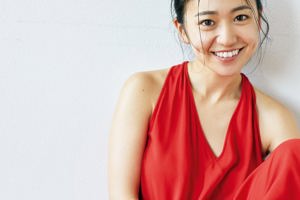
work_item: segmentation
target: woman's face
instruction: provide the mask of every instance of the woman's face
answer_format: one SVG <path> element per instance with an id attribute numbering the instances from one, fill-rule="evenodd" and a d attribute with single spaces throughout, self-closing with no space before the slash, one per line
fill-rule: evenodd
<path id="1" fill-rule="evenodd" d="M 192 0 L 187 3 L 186 8 L 184 24 L 180 31 L 182 34 L 184 41 L 191 45 L 196 56 L 196 61 L 201 63 L 204 66 L 220 75 L 227 76 L 233 75 L 239 73 L 244 65 L 248 62 L 251 57 L 255 52 L 259 43 L 259 24 L 257 8 L 254 0 L 249 0 L 249 4 L 244 0 L 200 0 L 199 9 L 198 6 L 198 0 Z"/>

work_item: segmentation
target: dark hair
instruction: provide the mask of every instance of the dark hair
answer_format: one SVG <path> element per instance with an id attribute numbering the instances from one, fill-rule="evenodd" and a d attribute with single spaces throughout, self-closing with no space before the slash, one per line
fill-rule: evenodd
<path id="1" fill-rule="evenodd" d="M 176 18 L 179 23 L 184 24 L 184 17 L 186 5 L 190 0 L 171 0 L 171 14 L 174 20 Z M 259 19 L 256 19 L 256 22 L 259 27 L 259 20 L 260 19 L 264 22 L 265 26 L 264 25 L 265 30 L 261 29 L 263 34 L 263 37 L 260 42 L 260 47 L 261 47 L 264 41 L 268 38 L 269 30 L 269 24 L 265 16 L 264 16 L 262 3 L 261 0 L 256 0 L 256 4 L 258 12 L 259 18 Z M 249 0 L 244 0 L 248 3 L 247 4 L 251 5 L 249 2 Z M 198 0 L 198 6 L 200 1 L 201 0 Z"/>

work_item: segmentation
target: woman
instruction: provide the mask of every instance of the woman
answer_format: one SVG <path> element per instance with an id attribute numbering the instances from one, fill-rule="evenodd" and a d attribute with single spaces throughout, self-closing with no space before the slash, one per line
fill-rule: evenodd
<path id="1" fill-rule="evenodd" d="M 262 15 L 262 5 L 260 0 L 176 0 L 172 2 L 175 12 L 174 24 L 183 42 L 190 45 L 195 55 L 195 59 L 163 70 L 137 73 L 130 77 L 123 87 L 114 116 L 110 138 L 109 173 L 110 199 L 182 200 L 187 199 L 297 199 L 297 194 L 300 188 L 300 180 L 297 168 L 300 167 L 300 159 L 296 152 L 300 149 L 300 135 L 293 115 L 281 104 L 252 86 L 246 76 L 240 72 L 261 45 L 268 31 L 263 31 L 261 25 L 265 20 Z M 268 158 L 263 160 L 269 154 Z"/>

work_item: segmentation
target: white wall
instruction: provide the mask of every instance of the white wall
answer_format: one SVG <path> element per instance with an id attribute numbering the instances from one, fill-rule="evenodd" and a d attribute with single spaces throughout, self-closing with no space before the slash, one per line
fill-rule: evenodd
<path id="1" fill-rule="evenodd" d="M 11 200 L 23 199 L 34 200 L 54 200 L 85 200 L 108 199 L 106 167 L 108 133 L 114 107 L 121 87 L 126 78 L 134 72 L 169 67 L 180 62 L 184 59 L 172 28 L 169 11 L 169 1 L 134 0 L 130 1 L 62 0 L 0 0 L 0 167 L 0 199 Z M 299 0 L 268 2 L 266 10 L 270 20 L 272 41 L 269 45 L 264 61 L 255 73 L 249 75 L 253 83 L 281 101 L 294 111 L 300 122 L 300 96 L 299 92 L 300 58 L 300 25 Z"/>

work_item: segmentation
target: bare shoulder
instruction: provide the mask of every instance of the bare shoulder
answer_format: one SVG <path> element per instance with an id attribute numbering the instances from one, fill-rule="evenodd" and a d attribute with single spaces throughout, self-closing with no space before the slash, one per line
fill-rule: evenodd
<path id="1" fill-rule="evenodd" d="M 122 88 L 116 107 L 113 119 L 113 125 L 112 123 L 113 130 L 121 124 L 125 124 L 119 129 L 122 132 L 129 127 L 131 128 L 133 127 L 137 128 L 140 127 L 140 130 L 136 131 L 137 133 L 144 132 L 142 129 L 146 129 L 148 121 L 152 113 L 154 103 L 158 97 L 167 70 L 156 70 L 158 71 L 139 72 L 135 73 L 128 78 Z"/>
<path id="2" fill-rule="evenodd" d="M 296 138 L 300 138 L 300 134 L 294 114 L 285 106 L 281 103 L 275 99 L 256 88 L 255 89 L 259 119 L 260 129 L 262 140 L 263 143 L 267 144 L 269 151 L 273 151 L 277 146 L 286 140 Z"/>
<path id="3" fill-rule="evenodd" d="M 109 143 L 109 159 L 108 163 L 109 175 L 109 192 L 112 199 L 129 199 L 138 198 L 138 194 L 140 178 L 140 170 L 144 149 L 146 142 L 149 119 L 152 113 L 152 105 L 162 86 L 167 70 L 157 70 L 159 71 L 143 72 L 139 72 L 132 75 L 128 78 L 123 87 L 114 113 L 110 132 Z"/>
<path id="4" fill-rule="evenodd" d="M 123 87 L 122 92 L 127 93 L 129 94 L 127 95 L 133 95 L 134 92 L 134 94 L 139 96 L 139 98 L 142 98 L 148 102 L 152 111 L 162 88 L 164 81 L 165 80 L 169 70 L 169 68 L 165 68 L 167 69 L 163 69 L 150 71 L 137 72 L 133 74 L 128 78 Z"/>
<path id="5" fill-rule="evenodd" d="M 137 72 L 133 74 L 129 77 L 125 83 L 126 84 L 133 84 L 138 83 L 138 85 L 142 84 L 142 86 L 148 87 L 152 87 L 154 83 L 155 84 L 159 82 L 167 75 L 168 69 L 160 69 L 162 70 L 145 71 Z"/>

